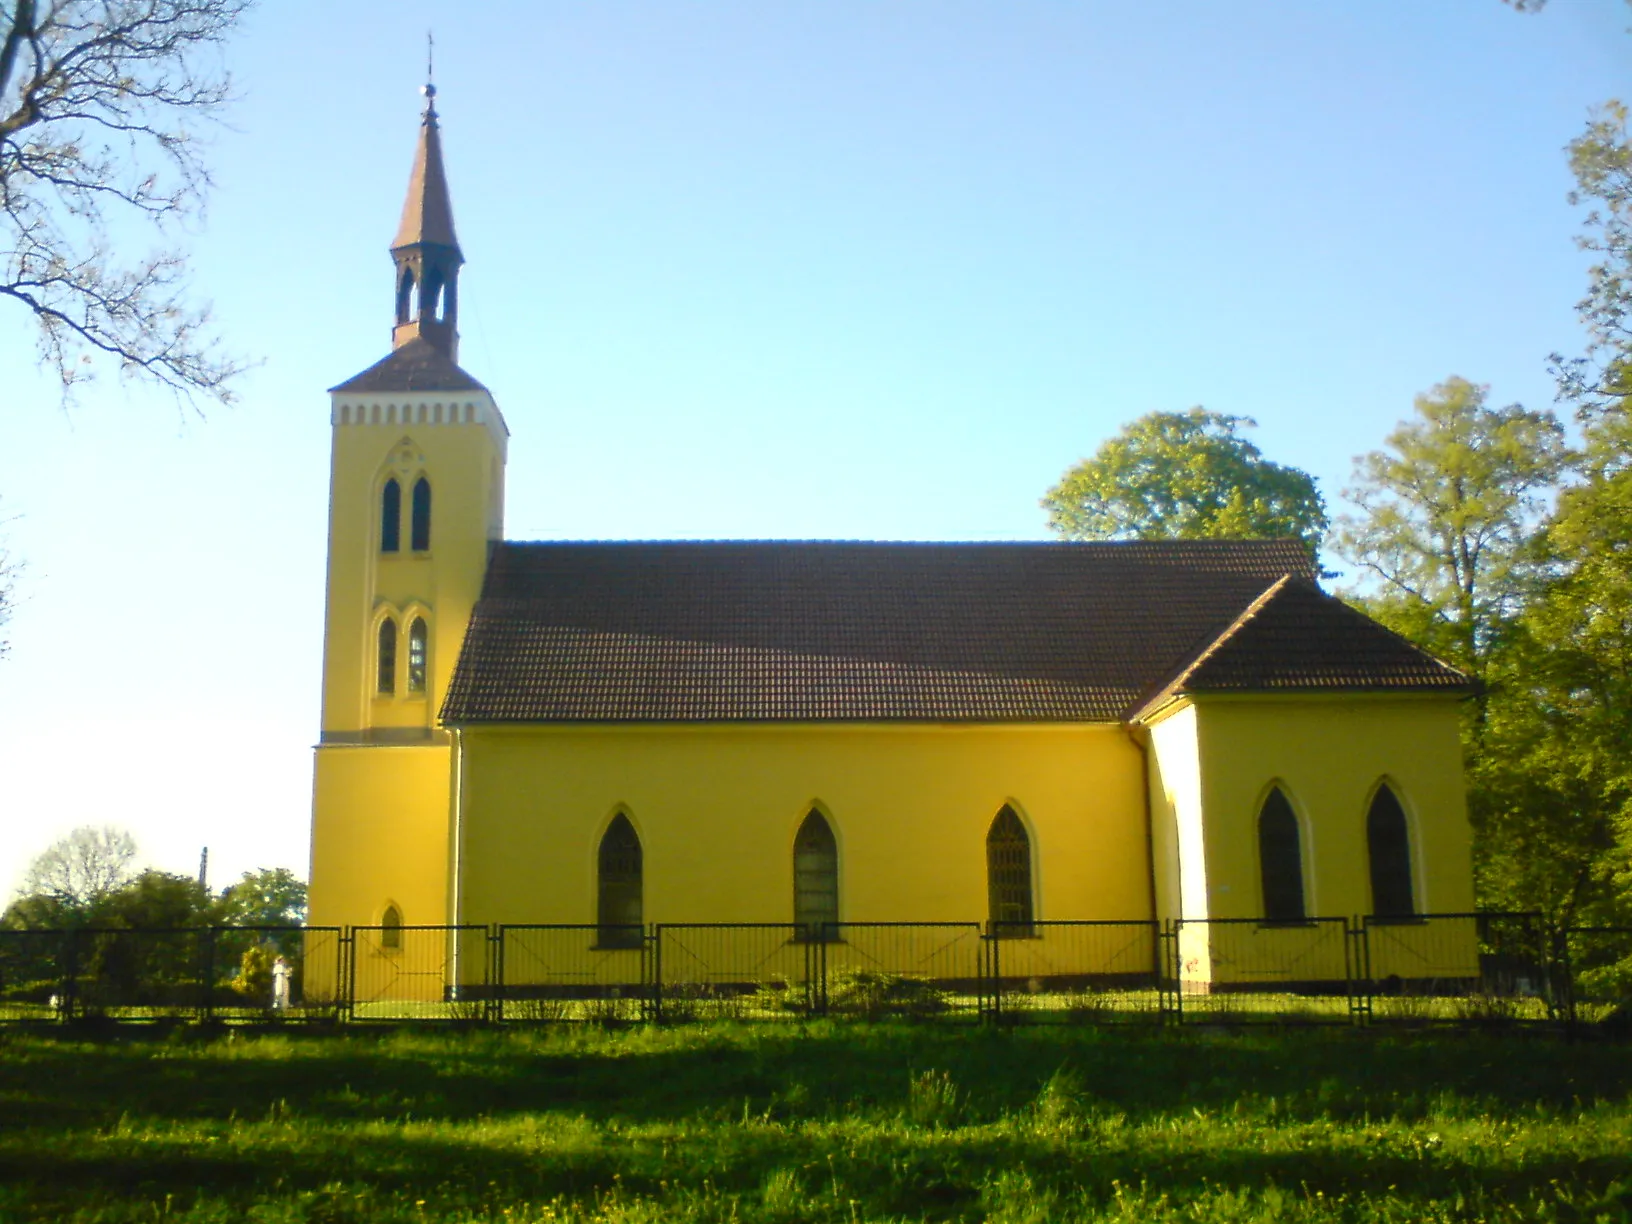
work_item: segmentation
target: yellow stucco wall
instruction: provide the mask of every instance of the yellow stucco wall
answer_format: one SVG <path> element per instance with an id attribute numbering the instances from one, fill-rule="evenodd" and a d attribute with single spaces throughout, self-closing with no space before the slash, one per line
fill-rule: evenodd
<path id="1" fill-rule="evenodd" d="M 1299 817 L 1306 911 L 1312 917 L 1352 918 L 1372 912 L 1366 818 L 1376 787 L 1385 780 L 1403 803 L 1411 832 L 1413 892 L 1418 912 L 1461 912 L 1472 908 L 1471 838 L 1465 810 L 1457 702 L 1453 699 L 1290 695 L 1188 699 L 1164 711 L 1147 730 L 1157 913 L 1162 919 L 1185 918 L 1177 949 L 1181 979 L 1201 987 L 1286 981 L 1341 981 L 1348 971 L 1343 927 L 1337 924 L 1295 927 L 1198 921 L 1259 919 L 1264 911 L 1257 831 L 1258 813 L 1271 786 L 1280 785 Z M 1477 972 L 1477 949 L 1466 924 L 1438 921 L 1427 926 L 1391 926 L 1374 945 L 1373 977 L 1467 977 Z"/>
<path id="2" fill-rule="evenodd" d="M 1412 837 L 1414 894 L 1417 912 L 1460 912 L 1473 908 L 1470 830 L 1466 816 L 1457 700 L 1444 698 L 1398 698 L 1353 695 L 1336 697 L 1204 698 L 1196 703 L 1206 861 L 1206 912 L 1185 911 L 1185 917 L 1250 918 L 1264 913 L 1257 841 L 1257 815 L 1271 784 L 1280 784 L 1299 818 L 1304 866 L 1306 912 L 1312 916 L 1357 916 L 1372 912 L 1366 826 L 1369 804 L 1379 782 L 1387 780 L 1405 809 Z"/>
<path id="3" fill-rule="evenodd" d="M 444 744 L 410 747 L 361 747 L 330 745 L 316 749 L 309 922 L 313 926 L 378 924 L 387 902 L 396 904 L 406 924 L 440 924 L 448 921 L 451 746 Z"/>
<path id="4" fill-rule="evenodd" d="M 486 394 L 470 392 L 451 397 L 335 395 L 333 432 L 322 726 L 325 732 L 349 733 L 365 728 L 432 728 L 487 568 L 488 542 L 502 535 L 503 422 Z M 376 636 L 379 617 L 388 610 L 399 618 L 398 685 L 393 697 L 375 695 Z M 425 616 L 429 629 L 427 693 L 415 695 L 406 692 L 407 621 L 415 612 Z M 388 473 L 398 476 L 403 504 L 401 551 L 380 553 L 380 493 Z M 413 482 L 423 473 L 432 488 L 431 549 L 416 553 L 409 548 L 409 511 Z M 448 423 L 456 408 L 485 419 Z M 405 445 L 412 458 L 399 463 Z M 438 409 L 445 422 L 433 423 Z"/>
<path id="5" fill-rule="evenodd" d="M 310 922 L 317 924 L 377 924 L 387 900 L 397 903 L 407 923 L 436 924 L 448 922 L 451 744 L 435 723 L 485 573 L 489 541 L 502 535 L 502 486 L 506 431 L 496 406 L 484 392 L 333 395 L 329 540 L 321 739 L 314 765 Z M 381 491 L 387 477 L 397 477 L 402 495 L 400 551 L 381 553 Z M 395 693 L 377 693 L 378 626 L 386 614 L 398 621 Z M 414 552 L 410 532 L 413 483 L 422 475 L 431 486 L 430 549 Z M 428 624 L 427 681 L 424 692 L 408 691 L 409 627 L 416 616 Z M 391 737 L 415 746 L 380 746 Z"/>
<path id="6" fill-rule="evenodd" d="M 465 728 L 458 908 L 462 922 L 595 922 L 596 853 L 613 813 L 626 811 L 643 841 L 646 922 L 787 922 L 792 920 L 792 846 L 798 826 L 813 804 L 826 813 L 840 846 L 840 918 L 844 921 L 986 921 L 987 911 L 985 837 L 1003 804 L 1014 806 L 1031 835 L 1036 919 L 1146 918 L 1151 910 L 1141 752 L 1121 727 L 803 726 L 693 726 L 687 727 Z"/>

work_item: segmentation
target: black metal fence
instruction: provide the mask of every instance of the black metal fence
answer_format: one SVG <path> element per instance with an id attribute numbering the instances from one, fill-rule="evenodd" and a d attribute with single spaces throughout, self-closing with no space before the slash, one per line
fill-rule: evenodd
<path id="1" fill-rule="evenodd" d="M 0 931 L 0 1023 L 217 1021 L 233 1023 L 588 1022 L 904 1017 L 967 1022 L 1153 1024 L 1632 1024 L 1632 928 L 1553 927 L 1534 914 L 1470 913 L 1271 922 L 1252 920 L 1106 921 L 1007 923 L 664 924 L 648 927 L 528 924 L 398 927 L 210 927 L 158 930 Z"/>

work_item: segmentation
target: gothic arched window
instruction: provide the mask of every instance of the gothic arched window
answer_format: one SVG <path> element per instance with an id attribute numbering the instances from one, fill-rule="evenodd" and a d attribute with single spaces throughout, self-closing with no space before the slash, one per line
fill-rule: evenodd
<path id="1" fill-rule="evenodd" d="M 794 843 L 794 921 L 800 928 L 799 937 L 811 940 L 824 940 L 836 938 L 834 926 L 838 921 L 838 855 L 835 837 L 827 821 L 819 811 L 812 809 L 801 824 Z"/>
<path id="2" fill-rule="evenodd" d="M 412 494 L 411 525 L 411 548 L 415 551 L 427 551 L 430 547 L 431 523 L 431 488 L 427 479 L 422 477 L 415 482 Z"/>
<path id="3" fill-rule="evenodd" d="M 1005 804 L 992 822 L 986 841 L 990 927 L 992 934 L 1001 937 L 1028 937 L 1033 935 L 1033 907 L 1030 840 L 1022 823 L 1012 808 Z"/>
<path id="4" fill-rule="evenodd" d="M 643 852 L 637 833 L 626 816 L 620 812 L 611 822 L 601 840 L 598 855 L 597 942 L 600 947 L 613 948 L 640 947 L 643 939 Z"/>
<path id="5" fill-rule="evenodd" d="M 379 945 L 383 949 L 400 949 L 402 941 L 402 919 L 400 910 L 393 904 L 386 907 L 382 915 Z"/>
<path id="6" fill-rule="evenodd" d="M 426 689 L 427 670 L 428 629 L 423 618 L 416 617 L 410 626 L 409 637 L 407 686 L 410 693 L 424 693 Z"/>
<path id="7" fill-rule="evenodd" d="M 1265 800 L 1258 819 L 1259 850 L 1265 920 L 1278 922 L 1300 921 L 1306 918 L 1300 833 L 1297 818 L 1286 795 L 1278 787 L 1273 789 Z"/>
<path id="8" fill-rule="evenodd" d="M 1384 783 L 1379 786 L 1368 811 L 1367 831 L 1373 914 L 1386 917 L 1403 917 L 1415 914 L 1412 880 L 1410 839 L 1406 815 L 1394 792 Z"/>
<path id="9" fill-rule="evenodd" d="M 381 494 L 381 515 L 380 552 L 398 552 L 400 547 L 401 505 L 401 488 L 395 477 L 386 481 Z"/>
<path id="10" fill-rule="evenodd" d="M 398 632 L 396 622 L 389 617 L 381 622 L 378 633 L 377 666 L 377 676 L 376 691 L 382 695 L 389 695 L 395 692 L 397 644 Z"/>

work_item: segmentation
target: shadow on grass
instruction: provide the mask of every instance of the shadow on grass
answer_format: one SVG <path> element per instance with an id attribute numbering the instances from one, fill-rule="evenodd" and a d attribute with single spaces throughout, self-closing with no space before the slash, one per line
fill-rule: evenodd
<path id="1" fill-rule="evenodd" d="M 862 1148 L 850 1136 L 821 1127 L 721 1126 L 661 1137 L 604 1126 L 493 1136 L 477 1125 L 433 1131 L 408 1127 L 302 1132 L 297 1120 L 285 1131 L 275 1123 L 232 1146 L 121 1135 L 24 1149 L 0 1139 L 0 1183 L 28 1199 L 42 1220 L 89 1203 L 157 1203 L 177 1195 L 246 1205 L 270 1195 L 297 1196 L 343 1185 L 363 1194 L 427 1200 L 497 1215 L 503 1205 L 561 1199 L 589 1205 L 614 1192 L 663 1201 L 682 1182 L 707 1180 L 715 1194 L 754 1200 L 772 1175 L 788 1173 L 811 1192 L 863 1205 L 868 1213 L 938 1219 L 983 1218 L 978 1206 L 995 1171 L 1024 1170 L 1032 1194 L 1104 1204 L 1122 1187 L 1151 1183 L 1178 1201 L 1275 1185 L 1329 1197 L 1386 1194 L 1407 1202 L 1441 1202 L 1493 1194 L 1515 1203 L 1551 1200 L 1562 1186 L 1602 1194 L 1626 1171 L 1620 1155 L 1582 1159 L 1561 1150 L 1506 1169 L 1398 1148 L 1321 1148 L 1266 1153 L 1255 1141 L 1151 1146 L 1148 1136 L 1087 1133 L 1071 1144 L 971 1126 L 927 1135 L 900 1128 L 869 1133 Z"/>
<path id="2" fill-rule="evenodd" d="M 521 1112 L 565 1111 L 595 1119 L 653 1122 L 774 1110 L 785 1119 L 896 1112 L 903 1106 L 912 1069 L 943 1069 L 959 1084 L 971 1120 L 993 1119 L 1028 1103 L 1056 1070 L 1067 1065 L 1094 1101 L 1136 1120 L 1273 1100 L 1277 1113 L 1288 1118 L 1421 1117 L 1429 1111 L 1509 1112 L 1623 1101 L 1632 1089 L 1632 1047 L 1611 1045 L 1572 1046 L 1549 1040 L 1462 1034 L 1387 1038 L 1355 1033 L 1147 1034 L 1085 1030 L 972 1031 L 908 1025 L 829 1025 L 683 1028 L 662 1030 L 244 1036 L 207 1042 L 119 1039 L 94 1043 L 37 1037 L 0 1039 L 0 1075 L 7 1108 L 0 1124 L 51 1128 L 105 1125 L 121 1117 L 177 1120 L 263 1117 L 275 1108 L 325 1120 L 467 1119 Z"/>
<path id="3" fill-rule="evenodd" d="M 1178 1198 L 1277 1185 L 1330 1195 L 1386 1194 L 1406 1204 L 1495 1195 L 1510 1203 L 1552 1201 L 1567 1186 L 1610 1195 L 1626 1169 L 1613 1135 L 1627 1136 L 1632 1048 L 1481 1035 L 1390 1036 L 1356 1033 L 1171 1034 L 1059 1029 L 1011 1031 L 826 1023 L 798 1026 L 553 1031 L 241 1036 L 200 1041 L 188 1033 L 93 1042 L 38 1036 L 0 1038 L 0 1181 L 18 1218 L 130 1218 L 173 1197 L 200 1196 L 230 1212 L 264 1200 L 337 1193 L 414 1204 L 423 1199 L 497 1216 L 500 1204 L 561 1198 L 590 1206 L 614 1192 L 668 1201 L 697 1189 L 758 1202 L 768 1185 L 843 1219 L 852 1199 L 872 1215 L 982 1219 L 994 1178 L 1014 1175 L 1030 1197 L 1105 1203 L 1122 1187 L 1151 1183 Z M 1424 1129 L 1460 1120 L 1480 1139 L 1449 1145 Z M 395 1218 L 390 1211 L 356 1207 L 316 1218 Z"/>

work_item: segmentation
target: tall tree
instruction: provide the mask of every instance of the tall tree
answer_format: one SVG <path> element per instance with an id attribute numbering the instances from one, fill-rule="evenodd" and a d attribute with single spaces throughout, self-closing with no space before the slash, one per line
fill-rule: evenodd
<path id="1" fill-rule="evenodd" d="M 1051 529 L 1069 539 L 1256 538 L 1300 537 L 1314 549 L 1328 525 L 1324 503 L 1313 477 L 1296 468 L 1272 463 L 1238 431 L 1256 425 L 1250 418 L 1214 413 L 1197 407 L 1185 412 L 1154 412 L 1137 419 L 1099 447 L 1092 458 L 1077 463 L 1042 500 Z"/>
<path id="2" fill-rule="evenodd" d="M 202 124 L 215 117 L 231 95 L 230 79 L 207 55 L 225 41 L 249 6 L 249 0 L 13 0 L 0 6 L 0 297 L 33 316 L 41 361 L 60 377 L 65 402 L 104 357 L 124 375 L 143 378 L 189 398 L 200 395 L 226 401 L 241 363 L 221 351 L 206 308 L 189 303 L 186 256 L 174 247 L 133 260 L 119 257 L 139 245 L 130 222 L 145 222 L 164 243 L 201 214 L 210 177 L 203 155 Z"/>
<path id="3" fill-rule="evenodd" d="M 1586 133 L 1568 147 L 1577 186 L 1570 201 L 1590 204 L 1581 246 L 1595 255 L 1586 296 L 1576 306 L 1589 338 L 1585 355 L 1572 361 L 1553 357 L 1562 400 L 1574 402 L 1583 440 L 1579 479 L 1562 493 L 1543 540 L 1550 578 L 1536 593 L 1523 619 L 1523 648 L 1506 669 L 1506 697 L 1494 710 L 1491 742 L 1474 767 L 1473 812 L 1486 834 L 1480 869 L 1497 900 L 1615 922 L 1632 921 L 1632 608 L 1632 315 L 1632 142 L 1628 138 L 1626 108 L 1612 102 L 1595 114 Z"/>
<path id="4" fill-rule="evenodd" d="M 113 826 L 82 826 L 71 831 L 34 858 L 25 872 L 18 901 L 7 912 L 8 925 L 14 925 L 20 907 L 28 912 L 28 925 L 71 925 L 84 922 L 101 906 L 134 880 L 133 865 L 138 849 L 130 833 Z"/>
<path id="5" fill-rule="evenodd" d="M 16 578 L 19 566 L 13 559 L 4 535 L 0 533 L 0 659 L 4 658 L 9 650 L 10 643 L 6 631 L 13 607 Z M 0 531 L 4 530 L 5 520 L 0 517 Z"/>
<path id="6" fill-rule="evenodd" d="M 220 897 L 222 921 L 244 926 L 298 926 L 304 922 L 307 906 L 307 886 L 286 867 L 244 873 L 240 880 L 224 889 Z"/>
<path id="7" fill-rule="evenodd" d="M 1628 107 L 1613 99 L 1596 110 L 1585 132 L 1568 146 L 1570 165 L 1578 186 L 1569 196 L 1571 204 L 1586 204 L 1585 231 L 1577 240 L 1577 246 L 1593 255 L 1587 295 L 1577 304 L 1577 313 L 1589 333 L 1585 355 L 1568 359 L 1557 353 L 1552 358 L 1562 398 L 1573 402 L 1587 424 L 1609 415 L 1625 418 L 1625 403 L 1632 394 L 1632 144 L 1628 132 Z"/>
<path id="8" fill-rule="evenodd" d="M 1367 584 L 1354 593 L 1374 616 L 1481 681 L 1488 681 L 1491 653 L 1517 612 L 1535 568 L 1527 545 L 1546 511 L 1549 495 L 1572 460 L 1562 427 L 1551 411 L 1487 407 L 1488 389 L 1455 376 L 1415 399 L 1413 416 L 1388 435 L 1385 448 L 1356 458 L 1354 485 L 1344 491 L 1359 512 L 1340 516 L 1332 539 L 1337 552 L 1358 566 Z"/>

